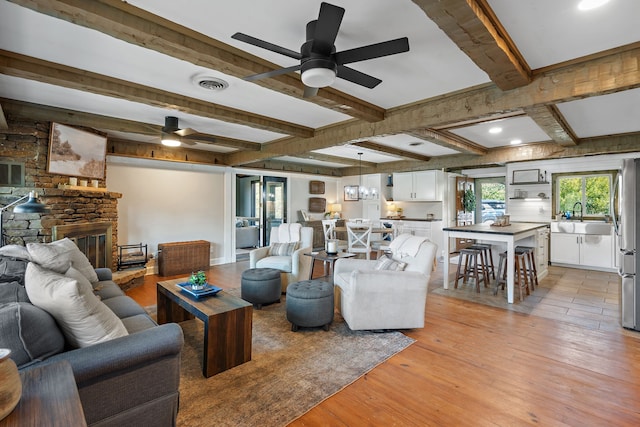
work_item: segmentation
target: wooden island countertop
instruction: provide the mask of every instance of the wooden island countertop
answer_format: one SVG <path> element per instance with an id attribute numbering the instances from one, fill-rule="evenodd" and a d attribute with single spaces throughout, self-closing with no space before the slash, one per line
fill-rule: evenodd
<path id="1" fill-rule="evenodd" d="M 463 226 L 445 227 L 442 231 L 460 231 L 474 233 L 485 233 L 494 234 L 513 235 L 549 226 L 549 224 L 545 223 L 514 222 L 507 226 L 495 226 L 482 223 Z"/>

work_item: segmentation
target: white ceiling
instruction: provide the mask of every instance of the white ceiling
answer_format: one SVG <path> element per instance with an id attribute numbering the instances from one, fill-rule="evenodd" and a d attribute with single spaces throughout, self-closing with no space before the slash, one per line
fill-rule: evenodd
<path id="1" fill-rule="evenodd" d="M 354 118 L 295 97 L 288 96 L 247 81 L 120 40 L 111 36 L 4 1 L 0 5 L 0 49 L 116 78 L 315 129 L 342 123 Z M 334 0 L 330 3 L 346 8 L 346 12 L 335 44 L 338 51 L 406 36 L 410 45 L 410 52 L 352 64 L 353 68 L 383 80 L 378 87 L 370 90 L 339 78 L 331 87 L 391 112 L 395 108 L 491 82 L 489 77 L 411 0 Z M 584 12 L 577 10 L 578 0 L 538 0 L 534 1 L 486 0 L 530 68 L 534 70 L 640 41 L 640 0 L 612 0 L 600 9 Z M 295 60 L 231 39 L 232 33 L 242 32 L 296 51 L 305 40 L 305 24 L 318 16 L 320 0 L 227 1 L 195 0 L 184 1 L 128 0 L 129 4 L 283 67 L 295 65 Z M 180 127 L 191 127 L 203 133 L 264 144 L 289 135 L 161 107 L 67 88 L 30 79 L 0 74 L 0 97 L 159 125 L 171 114 L 180 118 Z M 640 89 L 557 104 L 558 110 L 577 137 L 582 138 L 640 131 Z M 507 146 L 513 138 L 524 142 L 550 141 L 550 137 L 528 116 L 518 116 L 489 123 L 447 128 L 451 132 L 485 148 Z M 433 157 L 456 154 L 460 151 L 431 143 L 406 134 L 372 136 L 366 140 L 386 146 Z M 321 154 L 357 159 L 360 151 L 365 162 L 383 163 L 401 160 L 397 155 L 386 154 L 348 144 L 317 150 Z M 207 91 L 193 84 L 193 77 L 204 74 L 224 79 L 230 87 L 220 92 Z M 102 129 L 112 137 L 158 144 L 160 139 Z M 335 167 L 346 166 L 336 162 L 283 157 L 278 160 Z M 235 151 L 231 148 L 198 143 L 195 148 L 223 153 Z M 488 129 L 498 123 L 504 130 L 498 135 L 489 134 Z M 424 142 L 416 147 L 411 142 Z"/>

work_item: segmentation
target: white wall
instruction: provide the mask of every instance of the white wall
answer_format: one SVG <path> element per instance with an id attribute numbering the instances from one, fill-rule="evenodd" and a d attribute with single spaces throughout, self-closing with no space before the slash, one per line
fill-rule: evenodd
<path id="1" fill-rule="evenodd" d="M 123 244 L 141 243 L 148 244 L 149 253 L 157 254 L 157 243 L 196 240 L 205 240 L 211 243 L 211 264 L 223 262 L 225 242 L 225 212 L 230 210 L 230 198 L 225 196 L 225 168 L 211 166 L 107 156 L 107 188 L 111 191 L 122 193 L 122 197 L 118 203 L 118 243 Z"/>

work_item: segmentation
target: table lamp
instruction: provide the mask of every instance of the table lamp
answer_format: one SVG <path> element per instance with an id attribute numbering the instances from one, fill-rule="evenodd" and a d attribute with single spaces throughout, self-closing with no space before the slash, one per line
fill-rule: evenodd
<path id="1" fill-rule="evenodd" d="M 331 216 L 336 219 L 340 219 L 342 208 L 341 204 L 337 203 L 330 205 Z"/>
<path id="2" fill-rule="evenodd" d="M 32 191 L 28 194 L 11 203 L 6 206 L 0 208 L 0 247 L 4 245 L 4 239 L 2 219 L 2 215 L 5 210 L 11 207 L 28 198 L 28 201 L 15 207 L 14 210 L 15 213 L 43 213 L 48 212 L 48 208 L 42 203 L 38 199 L 38 195 L 36 191 Z"/>

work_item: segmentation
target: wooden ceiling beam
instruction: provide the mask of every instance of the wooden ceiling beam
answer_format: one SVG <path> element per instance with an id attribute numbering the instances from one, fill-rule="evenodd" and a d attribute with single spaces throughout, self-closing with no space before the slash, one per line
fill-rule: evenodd
<path id="1" fill-rule="evenodd" d="M 380 135 L 403 133 L 406 129 L 441 127 L 471 120 L 486 120 L 509 113 L 521 112 L 523 109 L 614 93 L 640 87 L 640 44 L 635 44 L 624 50 L 616 49 L 594 59 L 575 61 L 568 65 L 537 74 L 533 82 L 526 86 L 505 92 L 492 84 L 482 85 L 450 95 L 437 97 L 388 111 L 386 119 L 374 125 L 356 120 L 317 130 L 314 137 L 303 140 L 296 138 L 288 138 L 264 144 L 260 153 L 233 153 L 228 159 L 231 165 L 279 156 L 326 148 Z"/>
<path id="2" fill-rule="evenodd" d="M 336 156 L 313 152 L 309 152 L 307 153 L 303 153 L 292 156 L 293 157 L 301 158 L 333 163 L 342 164 L 350 166 L 355 166 L 359 164 L 358 159 L 353 159 L 345 157 Z M 377 163 L 371 162 L 362 162 L 362 165 L 368 167 L 375 167 Z"/>
<path id="3" fill-rule="evenodd" d="M 108 138 L 107 143 L 107 155 L 137 158 L 155 160 L 161 160 L 185 163 L 198 163 L 225 166 L 224 161 L 224 154 L 181 147 L 169 147 L 141 142 L 120 139 Z"/>
<path id="4" fill-rule="evenodd" d="M 119 0 L 86 1 L 70 0 L 51 0 L 46 2 L 30 0 L 9 0 L 14 3 L 41 13 L 98 31 L 127 42 L 207 68 L 240 78 L 277 69 L 279 66 L 219 41 Z M 372 122 L 383 120 L 385 113 L 384 109 L 331 88 L 325 88 L 318 91 L 317 96 L 303 100 L 367 121 Z M 259 80 L 254 83 L 272 90 L 302 99 L 304 87 L 297 72 L 272 78 Z"/>
<path id="5" fill-rule="evenodd" d="M 354 145 L 367 149 L 407 159 L 416 160 L 426 161 L 430 160 L 430 157 L 421 154 L 399 149 L 376 143 L 369 141 L 360 141 L 353 144 Z"/>
<path id="6" fill-rule="evenodd" d="M 99 115 L 20 101 L 0 98 L 0 104 L 8 115 L 45 121 L 51 121 L 69 125 L 104 130 L 108 130 L 157 137 L 160 144 L 160 137 L 163 126 Z M 204 141 L 200 143 L 211 145 L 217 145 L 241 150 L 260 151 L 262 144 L 253 142 L 233 139 L 215 135 L 199 134 L 209 138 L 214 138 L 216 142 Z"/>
<path id="7" fill-rule="evenodd" d="M 54 63 L 0 49 L 0 72 L 4 74 L 27 79 L 115 98 L 120 98 L 162 108 L 175 109 L 186 113 L 253 127 L 264 130 L 307 138 L 314 134 L 314 129 L 224 106 L 214 104 L 210 102 L 173 93 L 127 81 L 106 76 Z"/>
<path id="8" fill-rule="evenodd" d="M 519 87 L 525 86 L 531 82 L 531 70 L 488 5 L 485 0 L 413 0 L 425 13 L 476 65 L 487 73 L 492 81 L 502 90 L 509 90 Z"/>
<path id="9" fill-rule="evenodd" d="M 342 168 L 338 168 L 322 166 L 291 162 L 287 162 L 276 160 L 266 160 L 262 161 L 243 165 L 243 167 L 254 169 L 259 169 L 283 172 L 301 173 L 314 175 L 333 176 L 338 177 L 342 176 Z"/>
<path id="10" fill-rule="evenodd" d="M 1 103 L 0 104 L 0 130 L 8 130 L 9 128 Z"/>
<path id="11" fill-rule="evenodd" d="M 415 137 L 435 144 L 447 148 L 455 150 L 464 154 L 470 154 L 483 155 L 487 153 L 488 149 L 464 138 L 451 134 L 446 134 L 441 131 L 437 131 L 429 128 L 422 128 L 420 129 L 415 129 L 405 132 L 405 133 Z"/>
<path id="12" fill-rule="evenodd" d="M 559 110 L 554 105 L 542 106 L 523 108 L 527 115 L 555 142 L 561 145 L 570 146 L 578 145 L 578 139 L 568 124 L 567 124 Z"/>

